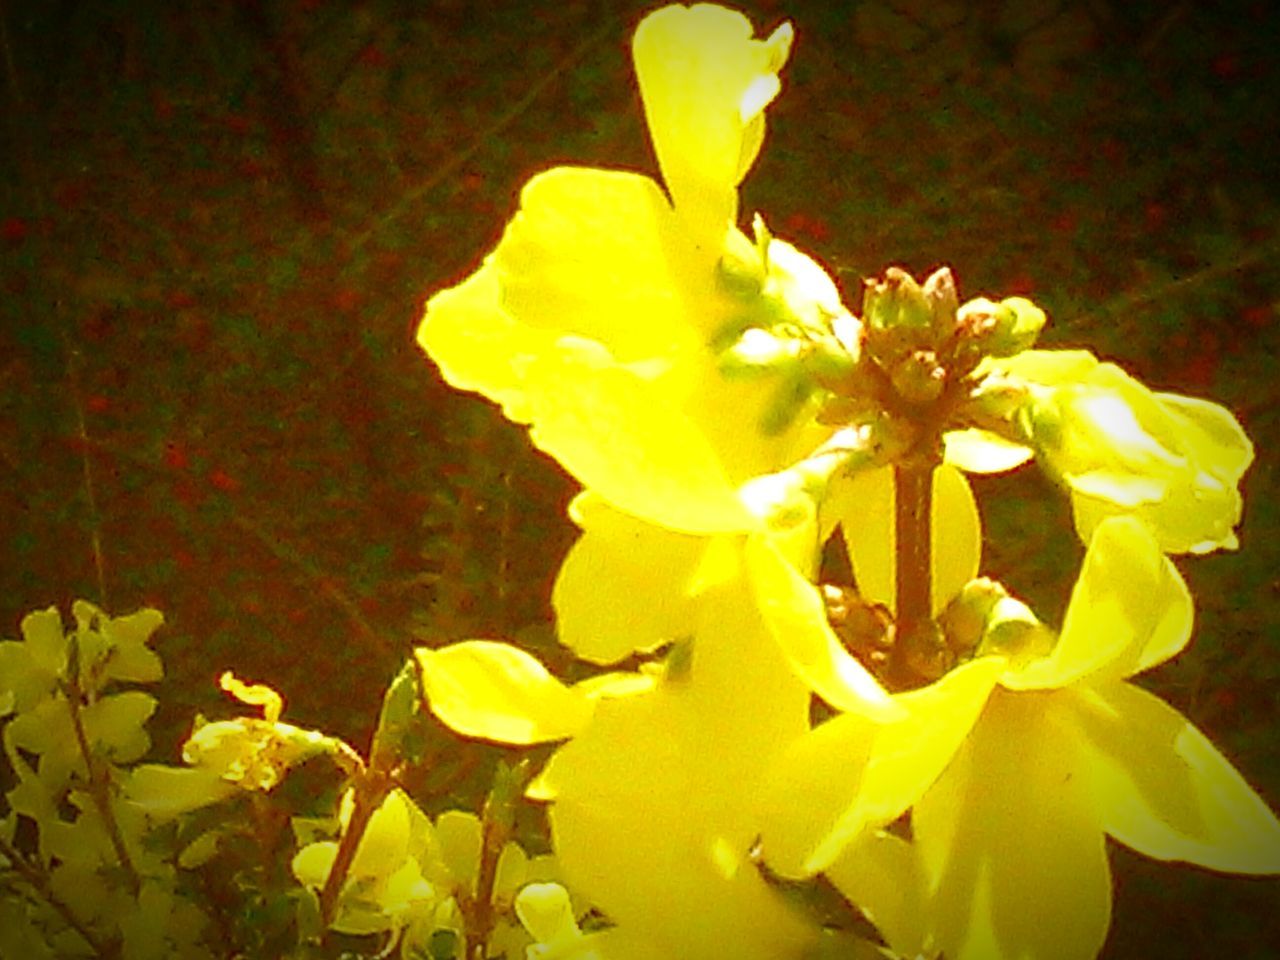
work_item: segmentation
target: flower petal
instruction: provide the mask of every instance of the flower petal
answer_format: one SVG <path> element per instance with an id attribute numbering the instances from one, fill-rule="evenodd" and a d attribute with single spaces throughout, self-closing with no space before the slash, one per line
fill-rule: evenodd
<path id="1" fill-rule="evenodd" d="M 650 652 L 665 643 L 692 634 L 694 626 L 690 581 L 707 546 L 705 539 L 676 533 L 619 513 L 594 494 L 585 493 L 574 500 L 570 511 L 584 531 L 566 557 L 556 578 L 552 597 L 560 640 L 581 658 L 596 664 L 611 664 L 636 652 Z"/>
<path id="2" fill-rule="evenodd" d="M 415 650 L 430 708 L 440 720 L 461 734 L 513 744 L 532 744 L 568 738 L 581 730 L 592 714 L 592 701 L 580 692 L 574 691 L 549 674 L 539 661 L 516 647 L 492 641 L 470 640 L 437 649 L 420 647 Z"/>
<path id="3" fill-rule="evenodd" d="M 829 624 L 821 596 L 813 585 L 803 578 L 766 537 L 757 536 L 749 538 L 746 550 L 747 569 L 757 603 L 773 637 L 793 670 L 812 690 L 837 709 L 864 717 L 888 720 L 901 715 L 901 710 L 863 665 L 845 649 Z"/>
<path id="4" fill-rule="evenodd" d="M 928 687 L 892 698 L 900 713 L 898 718 L 879 724 L 851 712 L 827 721 L 788 747 L 771 772 L 765 792 L 762 848 L 771 868 L 783 876 L 807 876 L 826 868 L 866 831 L 892 822 L 917 801 L 945 768 L 974 723 L 1004 666 L 1000 658 L 986 658 L 965 664 Z"/>
<path id="5" fill-rule="evenodd" d="M 570 886 L 600 908 L 626 932 L 661 947 L 656 956 L 712 960 L 722 957 L 762 960 L 799 955 L 814 932 L 770 889 L 747 857 L 755 837 L 758 788 L 763 769 L 806 725 L 808 692 L 791 677 L 740 582 L 716 588 L 705 598 L 688 672 L 668 678 L 649 694 L 599 702 L 589 727 L 555 753 L 544 775 L 555 799 L 550 812 L 556 854 Z"/>
<path id="6" fill-rule="evenodd" d="M 651 139 L 676 210 L 688 226 L 694 242 L 716 254 L 725 229 L 737 218 L 737 188 L 758 152 L 764 133 L 763 109 L 781 89 L 777 75 L 788 56 L 792 34 L 790 24 L 783 24 L 766 40 L 753 40 L 751 23 L 740 12 L 707 3 L 690 7 L 669 5 L 645 17 L 633 37 L 633 56 Z"/>
<path id="7" fill-rule="evenodd" d="M 1103 945 L 1110 919 L 1111 894 L 1104 839 L 1094 806 L 1087 766 L 1082 763 L 1079 744 L 1054 708 L 1057 693 L 1010 693 L 997 690 L 954 760 L 913 811 L 912 826 L 933 895 L 927 910 L 934 922 L 934 944 L 951 960 L 1093 960 Z"/>
<path id="8" fill-rule="evenodd" d="M 1012 667 L 1000 683 L 1011 689 L 1028 690 L 1068 686 L 1086 677 L 1127 677 L 1169 659 L 1181 650 L 1190 638 L 1194 611 L 1192 598 L 1178 571 L 1163 552 L 1146 525 L 1133 517 L 1115 516 L 1106 520 L 1095 529 L 1074 587 L 1057 644 L 1049 656 Z"/>
<path id="9" fill-rule="evenodd" d="M 1082 691 L 1071 701 L 1085 744 L 1099 810 L 1108 833 L 1132 848 L 1155 859 L 1187 861 L 1221 871 L 1256 874 L 1280 874 L 1280 822 L 1222 754 L 1191 722 L 1158 698 L 1130 683 L 1110 683 Z"/>

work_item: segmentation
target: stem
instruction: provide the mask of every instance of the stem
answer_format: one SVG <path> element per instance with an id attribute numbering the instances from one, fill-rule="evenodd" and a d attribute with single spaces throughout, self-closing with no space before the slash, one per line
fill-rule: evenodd
<path id="1" fill-rule="evenodd" d="M 355 779 L 353 809 L 336 851 L 334 862 L 319 897 L 322 925 L 326 930 L 333 921 L 342 889 L 349 871 L 371 818 L 393 787 L 393 780 L 381 771 L 375 769 Z"/>
<path id="2" fill-rule="evenodd" d="M 88 788 L 126 879 L 131 894 L 137 897 L 141 888 L 141 881 L 124 841 L 111 805 L 110 790 L 110 781 L 104 774 L 104 765 L 92 752 L 81 714 L 81 706 L 84 701 L 84 692 L 80 682 L 80 657 L 77 638 L 73 634 L 70 644 L 69 680 L 67 686 L 67 700 L 70 718 L 79 749 L 84 760 L 88 776 Z"/>
<path id="3" fill-rule="evenodd" d="M 8 861 L 14 872 L 32 888 L 40 898 L 61 917 L 63 921 L 83 939 L 97 957 L 109 959 L 118 955 L 118 944 L 103 941 L 75 915 L 68 905 L 56 896 L 50 888 L 47 876 L 43 870 L 29 861 L 20 850 L 0 837 L 0 852 Z"/>
<path id="4" fill-rule="evenodd" d="M 932 618 L 931 560 L 932 464 L 911 457 L 894 466 L 896 551 L 895 566 L 896 635 L 889 662 L 889 676 L 898 681 L 905 680 L 909 675 L 910 649 Z"/>

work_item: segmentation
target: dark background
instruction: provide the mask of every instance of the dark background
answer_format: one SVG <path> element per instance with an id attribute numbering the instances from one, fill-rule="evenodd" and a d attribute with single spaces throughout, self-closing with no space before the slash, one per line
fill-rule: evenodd
<path id="1" fill-rule="evenodd" d="M 12 637 L 24 612 L 84 596 L 119 614 L 152 604 L 168 618 L 157 645 L 169 669 L 156 728 L 159 757 L 171 760 L 195 710 L 227 713 L 213 681 L 225 667 L 282 690 L 294 722 L 322 726 L 364 748 L 381 691 L 413 643 L 476 636 L 519 637 L 563 667 L 551 636 L 546 593 L 572 531 L 562 512 L 574 485 L 481 401 L 449 392 L 412 341 L 424 297 L 463 276 L 495 242 L 527 176 L 557 162 L 654 168 L 629 67 L 628 35 L 649 4 L 565 0 L 513 3 L 294 0 L 205 3 L 3 0 L 3 144 L 0 179 L 0 631 Z M 1277 444 L 1275 359 L 1279 343 L 1277 22 L 1267 3 L 807 2 L 743 4 L 763 32 L 791 17 L 798 36 L 763 154 L 744 190 L 744 212 L 762 209 L 775 233 L 816 254 L 852 295 L 863 277 L 896 262 L 920 273 L 951 263 L 964 296 L 1030 294 L 1050 312 L 1047 346 L 1091 346 L 1160 388 L 1208 396 L 1236 410 L 1257 444 L 1240 553 L 1178 560 L 1198 596 L 1199 629 L 1194 647 L 1147 682 L 1215 738 L 1274 807 L 1280 805 Z M 1280 951 L 1280 886 L 1150 863 L 1117 851 L 1117 917 L 1107 957 L 1270 957 Z M 1061 501 L 1034 472 L 981 481 L 990 570 L 1051 613 L 1060 612 L 1079 556 Z"/>

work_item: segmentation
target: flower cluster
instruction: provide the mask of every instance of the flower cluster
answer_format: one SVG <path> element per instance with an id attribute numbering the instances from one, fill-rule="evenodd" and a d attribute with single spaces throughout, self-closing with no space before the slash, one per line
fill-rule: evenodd
<path id="1" fill-rule="evenodd" d="M 636 173 L 561 166 L 532 178 L 499 243 L 472 275 L 429 299 L 418 340 L 452 386 L 488 396 L 583 485 L 570 513 L 582 533 L 562 565 L 553 593 L 560 640 L 585 662 L 605 666 L 639 656 L 642 668 L 567 686 L 518 648 L 483 640 L 418 653 L 427 698 L 434 713 L 461 734 L 519 744 L 563 741 L 528 793 L 549 803 L 555 850 L 569 886 L 611 921 L 587 945 L 561 900 L 543 897 L 569 952 L 530 951 L 529 957 L 800 959 L 822 948 L 825 931 L 781 892 L 782 880 L 824 875 L 874 923 L 898 956 L 1092 958 L 1110 924 L 1107 835 L 1148 856 L 1246 873 L 1280 872 L 1280 822 L 1200 731 L 1131 678 L 1179 653 L 1192 636 L 1192 597 L 1168 555 L 1233 547 L 1252 446 L 1231 413 L 1213 403 L 1155 392 L 1087 352 L 1033 349 L 1045 315 L 1025 299 L 959 301 L 949 270 L 919 283 L 897 268 L 867 285 L 856 317 L 821 266 L 754 219 L 750 237 L 739 228 L 738 187 L 757 155 L 793 36 L 787 23 L 760 40 L 741 13 L 705 4 L 665 7 L 643 19 L 633 39 L 635 69 L 662 181 Z M 1086 555 L 1062 624 L 1053 627 L 981 572 L 981 523 L 966 473 L 1006 471 L 1034 459 L 1067 490 Z M 844 538 L 856 583 L 819 584 L 819 557 L 831 537 Z"/>

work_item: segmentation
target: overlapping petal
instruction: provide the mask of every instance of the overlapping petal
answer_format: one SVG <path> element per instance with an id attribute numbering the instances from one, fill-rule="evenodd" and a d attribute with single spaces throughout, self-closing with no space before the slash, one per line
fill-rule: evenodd
<path id="1" fill-rule="evenodd" d="M 765 960 L 799 956 L 815 932 L 799 920 L 765 883 L 747 856 L 755 838 L 758 787 L 763 771 L 785 744 L 805 730 L 809 691 L 789 674 L 740 584 L 727 584 L 711 592 L 701 605 L 691 671 L 666 678 L 651 694 L 600 702 L 589 727 L 556 753 L 543 776 L 555 798 L 550 813 L 557 855 L 572 886 L 619 923 L 619 931 L 656 947 L 652 955 L 711 960 L 727 956 Z"/>
<path id="2" fill-rule="evenodd" d="M 1031 386 L 1033 400 L 1026 411 L 1026 424 L 1047 466 L 1070 486 L 1077 529 L 1086 543 L 1097 525 L 1108 516 L 1131 513 L 1149 523 L 1166 552 L 1204 553 L 1238 545 L 1234 530 L 1242 514 L 1242 499 L 1237 485 L 1253 458 L 1253 447 L 1236 418 L 1221 405 L 1177 395 L 1153 392 L 1112 363 L 1101 363 L 1084 351 L 1064 351 L 1054 358 L 1051 352 L 1033 350 L 995 363 L 994 369 Z"/>
<path id="3" fill-rule="evenodd" d="M 723 228 L 737 218 L 737 187 L 758 154 L 764 135 L 764 109 L 780 90 L 778 75 L 787 58 L 792 38 L 791 25 L 783 23 L 767 40 L 754 40 L 752 24 L 740 12 L 709 4 L 690 6 L 670 5 L 644 18 L 633 38 L 633 56 L 651 138 L 667 187 L 694 240 L 711 246 L 706 252 L 716 257 Z"/>

